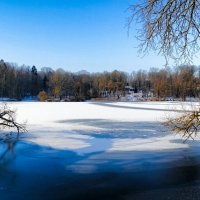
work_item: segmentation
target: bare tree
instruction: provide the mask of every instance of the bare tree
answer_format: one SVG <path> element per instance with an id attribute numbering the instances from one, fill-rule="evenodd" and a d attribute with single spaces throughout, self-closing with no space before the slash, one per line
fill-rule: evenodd
<path id="1" fill-rule="evenodd" d="M 189 112 L 186 111 L 182 116 L 174 118 L 170 118 L 165 122 L 162 124 L 168 127 L 174 132 L 181 135 L 186 140 L 190 138 L 193 139 L 196 137 L 198 132 L 200 128 L 200 113 L 199 111 L 195 111 Z"/>
<path id="2" fill-rule="evenodd" d="M 133 21 L 139 24 L 139 29 L 136 37 L 140 40 L 139 50 L 146 54 L 150 50 L 156 50 L 160 54 L 165 56 L 166 60 L 173 59 L 179 64 L 182 62 L 187 63 L 191 62 L 194 56 L 198 51 L 200 49 L 199 45 L 200 33 L 200 0 L 138 0 L 136 4 L 131 5 L 130 8 L 131 14 L 128 23 L 129 29 Z"/>
<path id="3" fill-rule="evenodd" d="M 0 107 L 0 128 L 4 129 L 7 128 L 14 128 L 16 129 L 18 134 L 21 132 L 27 132 L 25 125 L 26 124 L 21 124 L 16 121 L 16 118 L 15 111 L 12 110 L 5 104 Z"/>
<path id="4" fill-rule="evenodd" d="M 200 49 L 199 43 L 200 37 L 200 0 L 142 0 L 130 6 L 131 15 L 128 22 L 129 28 L 134 20 L 139 24 L 139 28 L 137 37 L 140 41 L 140 51 L 146 53 L 150 50 L 158 51 L 158 53 L 165 56 L 166 60 L 173 59 L 177 62 L 187 63 L 191 62 L 194 56 Z M 197 135 L 200 125 L 200 110 L 195 110 L 197 111 L 183 113 L 185 114 L 180 117 L 169 119 L 165 124 L 173 131 L 180 134 L 187 139 L 192 138 Z"/>

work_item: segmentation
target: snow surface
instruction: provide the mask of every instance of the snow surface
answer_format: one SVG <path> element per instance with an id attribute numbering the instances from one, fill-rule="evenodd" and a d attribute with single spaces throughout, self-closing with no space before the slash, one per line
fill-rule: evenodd
<path id="1" fill-rule="evenodd" d="M 194 141 L 189 141 L 183 144 L 183 139 L 179 136 L 169 132 L 160 124 L 169 114 L 178 115 L 172 110 L 180 110 L 184 107 L 190 109 L 190 103 L 184 103 L 184 106 L 177 102 L 115 102 L 111 103 L 101 102 L 40 102 L 9 102 L 8 105 L 17 110 L 17 119 L 21 122 L 27 121 L 27 128 L 29 133 L 22 139 L 29 142 L 59 150 L 67 150 L 75 152 L 78 155 L 88 155 L 85 159 L 78 161 L 76 165 L 65 167 L 69 168 L 73 168 L 76 172 L 95 171 L 97 164 L 101 164 L 112 160 L 116 162 L 125 163 L 126 170 L 145 161 L 152 162 L 158 162 L 165 163 L 180 159 L 186 156 L 199 155 L 199 137 Z M 160 155 L 159 159 L 156 156 Z"/>

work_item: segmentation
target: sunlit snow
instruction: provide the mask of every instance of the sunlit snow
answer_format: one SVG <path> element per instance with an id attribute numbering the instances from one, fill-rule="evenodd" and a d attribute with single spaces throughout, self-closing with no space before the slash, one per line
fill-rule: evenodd
<path id="1" fill-rule="evenodd" d="M 180 110 L 184 107 L 177 102 L 113 102 L 79 102 L 63 103 L 21 102 L 17 103 L 13 102 L 8 105 L 17 110 L 17 119 L 21 122 L 27 121 L 28 133 L 22 139 L 29 142 L 59 150 L 67 150 L 72 151 L 81 156 L 87 155 L 86 158 L 76 162 L 73 166 L 67 166 L 67 168 L 72 168 L 77 171 L 88 171 L 95 170 L 97 163 L 104 163 L 108 161 L 113 160 L 126 163 L 124 166 L 127 168 L 138 164 L 138 159 L 142 157 L 154 162 L 166 162 L 181 159 L 181 156 L 198 154 L 199 150 L 199 141 L 198 137 L 195 141 L 182 142 L 185 141 L 178 135 L 169 132 L 161 123 L 170 114 L 176 115 L 177 113 L 171 111 L 176 110 Z M 161 152 L 165 154 L 164 158 L 155 159 L 155 155 Z M 186 104 L 188 108 L 191 106 Z M 173 151 L 173 156 L 170 155 Z"/>

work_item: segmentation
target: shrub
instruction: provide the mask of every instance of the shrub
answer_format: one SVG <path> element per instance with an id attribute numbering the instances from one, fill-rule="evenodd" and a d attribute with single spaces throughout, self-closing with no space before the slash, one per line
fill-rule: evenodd
<path id="1" fill-rule="evenodd" d="M 44 102 L 45 101 L 48 99 L 48 96 L 46 92 L 44 91 L 40 91 L 38 95 L 39 100 Z"/>

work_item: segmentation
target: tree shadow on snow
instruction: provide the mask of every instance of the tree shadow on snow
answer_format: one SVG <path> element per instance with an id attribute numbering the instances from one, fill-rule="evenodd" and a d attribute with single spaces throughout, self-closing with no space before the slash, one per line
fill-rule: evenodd
<path id="1" fill-rule="evenodd" d="M 77 125 L 76 131 L 80 133 L 85 135 L 89 135 L 98 138 L 133 138 L 131 139 L 141 138 L 146 139 L 144 138 L 160 137 L 164 137 L 170 133 L 168 132 L 167 132 L 166 128 L 157 122 L 148 122 L 150 121 L 144 122 L 136 122 L 118 121 L 102 119 L 75 119 L 73 120 L 63 120 L 57 121 L 57 123 L 70 124 Z M 91 127 L 91 131 L 88 127 L 88 131 L 79 130 L 78 127 L 81 125 L 87 126 Z M 93 130 L 96 129 L 95 131 Z"/>

